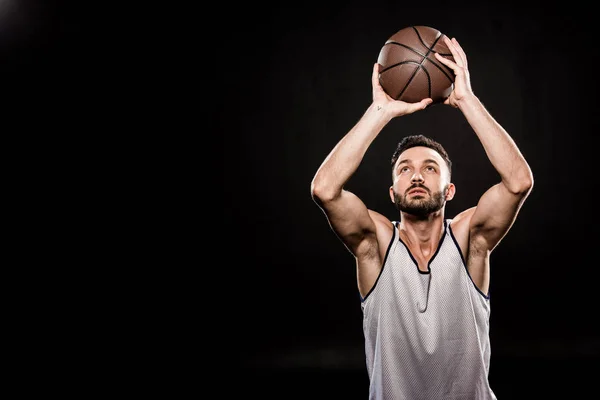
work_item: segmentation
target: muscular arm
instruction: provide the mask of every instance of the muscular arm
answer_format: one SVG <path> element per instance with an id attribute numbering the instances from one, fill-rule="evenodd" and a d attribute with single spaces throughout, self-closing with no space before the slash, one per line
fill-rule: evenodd
<path id="1" fill-rule="evenodd" d="M 457 220 L 464 220 L 467 224 L 464 229 L 467 240 L 467 267 L 473 281 L 482 292 L 487 294 L 489 289 L 490 275 L 489 255 L 511 228 L 524 201 L 532 189 L 533 177 L 529 166 L 512 139 L 507 133 L 492 117 L 477 98 L 473 97 L 459 106 L 481 142 L 490 161 L 500 176 L 500 182 L 488 189 L 479 200 L 477 206 L 465 211 Z"/>
<path id="2" fill-rule="evenodd" d="M 354 194 L 344 189 L 344 185 L 355 172 L 362 161 L 367 150 L 373 141 L 391 119 L 400 116 L 413 113 L 426 107 L 431 103 L 431 99 L 425 99 L 417 103 L 408 103 L 394 100 L 385 93 L 379 82 L 379 65 L 374 63 L 371 77 L 373 102 L 359 120 L 345 136 L 341 139 L 324 160 L 311 182 L 311 194 L 313 199 L 325 213 L 332 228 L 353 255 L 359 257 L 363 254 L 370 254 L 370 250 L 364 244 L 376 243 L 376 226 L 371 216 L 373 212 L 368 210 L 364 203 Z"/>
<path id="3" fill-rule="evenodd" d="M 486 191 L 480 199 L 471 219 L 470 223 L 471 241 L 484 251 L 492 251 L 509 230 L 513 223 L 523 202 L 530 192 L 533 185 L 533 177 L 529 166 L 513 140 L 503 128 L 494 119 L 479 100 L 474 95 L 464 100 L 459 107 L 479 139 L 490 161 L 500 176 L 500 182 Z"/>
<path id="4" fill-rule="evenodd" d="M 382 251 L 378 243 L 383 243 L 391 233 L 392 226 L 389 220 L 382 215 L 368 209 L 359 197 L 344 188 L 345 184 L 356 171 L 373 141 L 392 118 L 412 113 L 425 108 L 431 103 L 431 99 L 425 99 L 417 103 L 408 103 L 392 99 L 381 88 L 378 78 L 379 65 L 374 63 L 372 75 L 373 102 L 359 120 L 331 151 L 318 169 L 311 183 L 311 196 L 325 214 L 332 229 L 347 248 L 356 257 L 358 272 L 358 283 L 360 292 L 364 295 L 375 280 L 381 264 Z"/>
<path id="5" fill-rule="evenodd" d="M 354 194 L 344 189 L 345 184 L 357 169 L 370 145 L 390 119 L 381 107 L 372 103 L 358 122 L 337 144 L 322 163 L 311 183 L 311 193 L 314 200 L 325 213 L 330 223 L 331 227 L 353 255 L 357 256 L 360 245 L 365 238 L 375 236 L 375 226 L 364 203 Z"/>
<path id="6" fill-rule="evenodd" d="M 470 212 L 469 224 L 470 244 L 476 246 L 469 251 L 492 251 L 512 225 L 524 200 L 530 192 L 533 184 L 533 176 L 528 164 L 513 140 L 500 124 L 493 118 L 471 89 L 467 57 L 457 40 L 444 37 L 445 42 L 451 51 L 456 62 L 452 62 L 436 53 L 436 59 L 453 69 L 455 76 L 455 88 L 445 103 L 457 108 L 461 111 L 479 139 L 490 161 L 500 176 L 501 181 L 486 192 L 480 199 L 476 208 Z"/>
<path id="7" fill-rule="evenodd" d="M 376 281 L 382 264 L 382 256 L 379 243 L 385 243 L 384 237 L 391 235 L 391 223 L 382 215 L 368 209 L 359 197 L 344 188 L 345 184 L 358 167 L 368 147 L 389 120 L 382 108 L 372 104 L 355 126 L 340 141 L 329 154 L 316 173 L 311 184 L 311 193 L 314 200 L 326 215 L 332 229 L 356 260 L 358 289 L 362 296 L 366 296 Z"/>
<path id="8" fill-rule="evenodd" d="M 489 255 L 511 228 L 524 201 L 531 191 L 533 184 L 533 176 L 529 166 L 514 141 L 501 125 L 493 118 L 481 102 L 472 92 L 466 55 L 456 39 L 443 38 L 457 61 L 453 62 L 436 54 L 437 59 L 455 71 L 455 88 L 445 103 L 457 108 L 461 111 L 479 139 L 489 160 L 500 176 L 500 182 L 489 189 L 481 196 L 476 207 L 467 210 L 456 217 L 456 226 L 461 232 L 462 242 L 466 244 L 467 266 L 476 285 L 485 293 L 489 285 Z"/>

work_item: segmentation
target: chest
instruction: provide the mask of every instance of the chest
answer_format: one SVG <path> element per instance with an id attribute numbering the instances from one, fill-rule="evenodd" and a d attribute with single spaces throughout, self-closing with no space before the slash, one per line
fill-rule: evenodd
<path id="1" fill-rule="evenodd" d="M 412 261 L 420 272 L 424 272 L 426 273 L 430 271 L 430 265 L 437 255 L 443 243 L 443 239 L 439 243 L 424 245 L 413 245 L 407 240 L 400 235 L 400 243 L 406 252 L 406 254 L 410 260 L 409 263 Z"/>

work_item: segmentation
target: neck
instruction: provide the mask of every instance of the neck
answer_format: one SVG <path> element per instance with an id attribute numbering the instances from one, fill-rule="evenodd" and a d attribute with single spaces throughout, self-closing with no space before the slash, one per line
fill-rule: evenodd
<path id="1" fill-rule="evenodd" d="M 409 243 L 412 245 L 417 246 L 425 253 L 436 249 L 444 229 L 444 214 L 442 210 L 431 214 L 424 218 L 414 216 L 409 214 L 401 213 L 400 229 Z"/>

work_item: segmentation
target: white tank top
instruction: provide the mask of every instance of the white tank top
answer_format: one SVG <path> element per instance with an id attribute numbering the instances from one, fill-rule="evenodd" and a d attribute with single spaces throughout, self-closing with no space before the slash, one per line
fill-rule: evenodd
<path id="1" fill-rule="evenodd" d="M 437 250 L 428 264 L 428 272 L 419 271 L 417 262 L 399 236 L 397 220 L 393 222 L 395 227 L 380 274 L 374 286 L 361 301 L 367 368 L 370 381 L 369 400 L 492 400 L 497 399 L 488 382 L 490 355 L 489 322 L 490 312 L 489 296 L 484 294 L 476 287 L 468 273 L 461 251 L 450 227 L 451 219 L 447 219 Z"/>

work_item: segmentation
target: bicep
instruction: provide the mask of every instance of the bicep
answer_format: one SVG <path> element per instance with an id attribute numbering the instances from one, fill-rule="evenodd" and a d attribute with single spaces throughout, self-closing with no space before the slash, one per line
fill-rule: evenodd
<path id="1" fill-rule="evenodd" d="M 493 250 L 511 228 L 527 195 L 527 194 L 510 192 L 503 183 L 498 183 L 486 191 L 480 199 L 474 212 L 470 220 L 469 228 L 471 240 L 475 239 L 480 243 L 485 243 L 486 250 L 490 251 Z"/>

